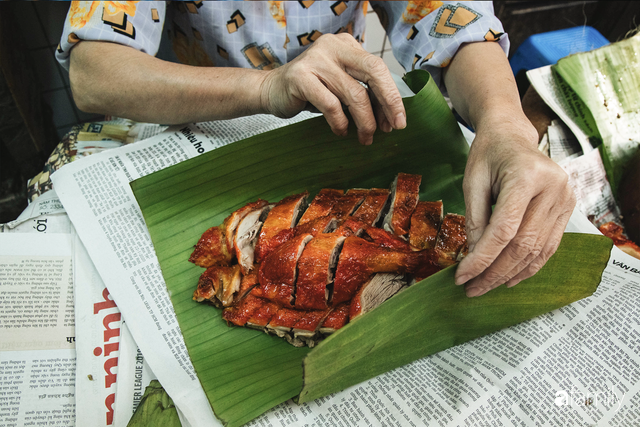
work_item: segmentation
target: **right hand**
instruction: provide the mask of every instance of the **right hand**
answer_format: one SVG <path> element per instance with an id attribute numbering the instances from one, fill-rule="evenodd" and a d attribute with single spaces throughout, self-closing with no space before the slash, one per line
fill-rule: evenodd
<path id="1" fill-rule="evenodd" d="M 301 111 L 309 108 L 309 104 L 324 115 L 333 132 L 337 135 L 346 136 L 348 129 L 348 120 L 342 108 L 343 103 L 348 109 L 358 129 L 358 138 L 361 144 L 368 145 L 372 143 L 376 123 L 384 132 L 389 132 L 393 129 L 403 129 L 406 125 L 406 115 L 401 97 L 388 69 L 382 59 L 366 52 L 351 35 L 344 33 L 339 35 L 328 34 L 321 36 L 305 51 L 289 63 L 268 72 L 261 85 L 260 97 L 265 110 L 276 116 L 284 118 L 293 117 Z M 366 84 L 369 90 L 362 86 L 359 81 Z"/>

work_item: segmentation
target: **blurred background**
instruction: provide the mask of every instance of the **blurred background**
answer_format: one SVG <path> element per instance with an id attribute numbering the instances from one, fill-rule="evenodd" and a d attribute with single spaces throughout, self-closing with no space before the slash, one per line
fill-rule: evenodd
<path id="1" fill-rule="evenodd" d="M 67 71 L 61 68 L 55 59 L 55 50 L 58 44 L 69 3 L 48 1 L 30 2 L 0 2 L 0 224 L 15 219 L 26 206 L 26 185 L 28 180 L 40 172 L 45 161 L 66 132 L 75 124 L 103 119 L 100 115 L 88 114 L 78 110 L 72 99 Z M 640 2 L 616 1 L 493 1 L 495 10 L 511 40 L 510 58 L 530 35 L 584 25 L 592 26 L 611 42 L 622 39 L 640 23 Z M 372 8 L 368 8 L 367 25 L 364 47 L 371 53 L 382 57 L 392 72 L 402 75 L 404 70 L 393 57 L 390 44 Z M 528 84 L 523 76 L 517 76 L 522 96 Z M 159 56 L 163 55 L 162 47 Z"/>

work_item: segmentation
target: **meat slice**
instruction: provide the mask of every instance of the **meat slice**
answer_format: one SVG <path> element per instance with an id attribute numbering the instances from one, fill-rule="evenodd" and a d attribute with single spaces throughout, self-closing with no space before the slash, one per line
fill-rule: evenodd
<path id="1" fill-rule="evenodd" d="M 330 334 L 341 328 L 348 323 L 349 319 L 349 303 L 342 303 L 334 308 L 323 322 L 319 328 L 319 332 L 325 335 Z"/>
<path id="2" fill-rule="evenodd" d="M 466 242 L 465 217 L 461 215 L 448 213 L 444 218 L 437 237 L 435 249 L 438 255 L 438 262 L 441 267 L 446 267 L 456 263 L 458 255 L 463 248 Z"/>
<path id="3" fill-rule="evenodd" d="M 235 236 L 237 228 L 243 219 L 249 214 L 268 205 L 267 201 L 259 199 L 257 201 L 250 203 L 235 211 L 224 220 L 223 224 L 225 227 L 225 233 L 227 241 L 227 245 L 230 249 L 234 247 Z"/>
<path id="4" fill-rule="evenodd" d="M 378 189 L 374 188 L 369 191 L 360 207 L 354 212 L 353 217 L 358 220 L 369 226 L 375 226 L 381 218 L 389 199 L 390 193 L 389 189 Z"/>
<path id="5" fill-rule="evenodd" d="M 404 236 L 409 232 L 411 216 L 419 200 L 419 189 L 421 182 L 421 176 L 403 173 L 399 173 L 392 184 L 391 193 L 392 191 L 392 199 L 390 209 L 384 221 L 384 228 L 399 236 Z"/>
<path id="6" fill-rule="evenodd" d="M 280 337 L 283 337 L 291 331 L 293 327 L 299 320 L 303 313 L 302 311 L 286 308 L 280 308 L 277 312 L 271 319 L 267 326 L 267 331 L 275 334 Z"/>
<path id="7" fill-rule="evenodd" d="M 339 252 L 346 237 L 333 233 L 328 234 L 320 234 L 309 242 L 306 246 L 298 262 L 298 275 L 296 285 L 295 307 L 298 309 L 323 309 L 327 308 L 328 291 L 328 286 L 332 283 Z"/>
<path id="8" fill-rule="evenodd" d="M 211 302 L 218 307 L 231 305 L 232 301 L 233 295 L 239 288 L 242 278 L 239 266 L 235 265 L 233 266 L 214 266 L 210 267 L 200 276 L 197 287 L 193 295 L 193 299 L 199 302 L 206 300 Z"/>
<path id="9" fill-rule="evenodd" d="M 283 230 L 291 228 L 295 226 L 306 204 L 306 199 L 308 196 L 308 192 L 306 192 L 286 197 L 283 199 L 272 208 L 263 224 L 256 246 L 254 254 L 256 263 L 260 263 L 264 258 L 263 251 L 263 247 L 268 245 L 269 240 Z"/>
<path id="10" fill-rule="evenodd" d="M 360 236 L 366 227 L 364 223 L 356 219 L 351 216 L 338 221 L 341 225 L 332 233 L 341 235 L 345 237 L 354 236 Z"/>
<path id="11" fill-rule="evenodd" d="M 237 259 L 242 268 L 243 274 L 247 274 L 253 270 L 254 262 L 254 256 L 255 246 L 264 221 L 267 215 L 274 205 L 266 205 L 254 210 L 246 215 L 239 223 L 236 230 L 234 241 L 234 248 Z"/>
<path id="12" fill-rule="evenodd" d="M 321 217 L 327 216 L 330 212 L 337 200 L 343 196 L 344 192 L 343 190 L 333 189 L 321 189 L 314 198 L 309 206 L 299 221 L 299 225 L 305 224 L 308 222 Z"/>
<path id="13" fill-rule="evenodd" d="M 239 304 L 225 308 L 222 316 L 224 320 L 238 326 L 244 326 L 254 313 L 261 307 L 269 302 L 261 298 L 255 297 L 253 295 L 249 295 L 239 303 Z"/>
<path id="14" fill-rule="evenodd" d="M 276 315 L 277 311 L 279 310 L 279 306 L 275 303 L 266 300 L 262 300 L 264 301 L 257 309 L 253 311 L 249 317 L 246 322 L 246 326 L 256 329 L 264 329 L 272 318 Z"/>
<path id="15" fill-rule="evenodd" d="M 297 263 L 306 245 L 313 237 L 309 234 L 305 234 L 297 236 L 281 245 L 268 255 L 260 266 L 258 272 L 258 279 L 260 284 L 258 290 L 266 298 L 272 301 L 280 303 L 285 307 L 293 308 L 297 273 Z"/>
<path id="16" fill-rule="evenodd" d="M 234 247 L 234 238 L 236 229 L 241 220 L 251 212 L 269 204 L 265 201 L 260 199 L 250 203 L 235 211 L 224 220 L 222 224 L 216 227 L 212 227 L 203 233 L 188 261 L 205 268 L 215 265 L 229 265 L 234 258 L 235 254 Z"/>
<path id="17" fill-rule="evenodd" d="M 389 249 L 401 251 L 412 251 L 413 249 L 407 241 L 383 229 L 374 227 L 366 227 L 364 230 L 364 236 L 368 237 L 372 242 Z"/>
<path id="18" fill-rule="evenodd" d="M 423 264 L 432 264 L 433 251 L 399 251 L 381 247 L 375 243 L 369 242 L 361 238 L 352 236 L 346 239 L 340 254 L 334 282 L 333 292 L 330 296 L 330 304 L 335 305 L 350 300 L 364 283 L 375 273 L 390 273 L 403 274 L 416 272 Z"/>
<path id="19" fill-rule="evenodd" d="M 412 246 L 418 249 L 433 249 L 436 244 L 436 240 L 440 225 L 443 219 L 443 206 L 442 201 L 431 202 L 423 201 L 419 201 L 411 217 L 409 237 L 409 241 Z"/>
<path id="20" fill-rule="evenodd" d="M 216 265 L 221 265 L 225 266 L 230 264 L 234 256 L 232 248 L 228 248 L 224 224 L 219 226 L 210 228 L 203 233 L 195 246 L 194 250 L 190 256 L 189 261 L 201 267 L 207 268 Z"/>
<path id="21" fill-rule="evenodd" d="M 337 222 L 335 218 L 328 215 L 326 216 L 317 218 L 302 225 L 299 225 L 293 228 L 289 228 L 281 231 L 273 237 L 263 246 L 261 252 L 263 260 L 275 249 L 282 244 L 301 234 L 310 234 L 315 237 L 317 234 L 330 232 L 335 229 L 336 223 Z"/>
<path id="22" fill-rule="evenodd" d="M 408 282 L 404 275 L 389 273 L 375 274 L 368 282 L 363 285 L 350 302 L 349 317 L 350 321 L 374 309 L 391 297 L 399 292 L 406 287 Z"/>
<path id="23" fill-rule="evenodd" d="M 351 215 L 360 205 L 364 200 L 370 190 L 366 189 L 349 189 L 347 193 L 337 200 L 331 211 L 331 215 L 332 215 L 339 219 Z"/>

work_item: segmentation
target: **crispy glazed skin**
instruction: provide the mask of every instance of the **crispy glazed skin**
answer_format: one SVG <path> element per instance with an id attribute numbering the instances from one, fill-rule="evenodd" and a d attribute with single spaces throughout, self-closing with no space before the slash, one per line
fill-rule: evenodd
<path id="1" fill-rule="evenodd" d="M 439 256 L 438 262 L 442 267 L 446 267 L 455 263 L 457 259 L 458 254 L 466 242 L 465 217 L 457 214 L 446 214 L 439 231 L 435 249 Z"/>
<path id="2" fill-rule="evenodd" d="M 276 314 L 279 309 L 278 304 L 267 300 L 262 300 L 262 304 L 254 311 L 252 313 L 247 320 L 247 323 L 253 326 L 264 327 L 268 324 L 272 317 Z"/>
<path id="3" fill-rule="evenodd" d="M 350 300 L 362 284 L 366 282 L 373 273 L 389 273 L 393 272 L 402 274 L 415 272 L 422 263 L 430 262 L 428 251 L 400 251 L 388 249 L 358 237 L 348 237 L 345 241 L 338 261 L 331 304 L 335 305 Z"/>
<path id="4" fill-rule="evenodd" d="M 326 216 L 331 212 L 331 210 L 338 199 L 343 196 L 344 192 L 343 190 L 331 189 L 321 189 L 314 198 L 309 206 L 299 221 L 299 225 L 301 225 L 318 218 Z"/>
<path id="5" fill-rule="evenodd" d="M 391 220 L 391 227 L 395 235 L 404 236 L 409 232 L 411 216 L 419 200 L 419 189 L 421 181 L 421 176 L 402 173 L 398 173 L 395 197 L 393 204 L 393 214 Z"/>
<path id="6" fill-rule="evenodd" d="M 411 217 L 409 239 L 411 245 L 418 249 L 434 249 L 438 233 L 442 219 L 443 208 L 442 201 L 431 202 L 419 201 Z"/>
<path id="7" fill-rule="evenodd" d="M 233 297 L 241 281 L 240 265 L 234 265 L 232 266 L 214 266 L 210 267 L 200 276 L 197 289 L 194 292 L 193 299 L 199 302 L 207 300 L 218 306 L 229 306 L 233 301 Z"/>
<path id="8" fill-rule="evenodd" d="M 346 217 L 352 214 L 356 209 L 363 201 L 367 195 L 370 190 L 362 189 L 351 189 L 344 195 L 338 199 L 331 210 L 331 214 L 338 218 Z"/>
<path id="9" fill-rule="evenodd" d="M 365 235 L 369 237 L 373 243 L 380 245 L 382 247 L 394 250 L 403 251 L 412 251 L 413 249 L 410 244 L 401 238 L 383 229 L 374 227 L 366 227 L 364 230 Z"/>
<path id="10" fill-rule="evenodd" d="M 310 221 L 302 225 L 299 225 L 293 228 L 282 230 L 270 239 L 262 246 L 261 251 L 263 259 L 267 257 L 272 251 L 282 244 L 301 234 L 310 234 L 315 237 L 317 235 L 324 232 L 327 228 L 335 219 L 331 216 L 327 215 L 327 216 L 320 217 Z"/>
<path id="11" fill-rule="evenodd" d="M 390 195 L 390 191 L 387 189 L 376 189 L 374 188 L 369 191 L 363 203 L 353 214 L 353 218 L 356 219 L 369 226 L 373 226 L 378 221 Z"/>
<path id="12" fill-rule="evenodd" d="M 342 303 L 333 309 L 324 321 L 321 326 L 322 329 L 333 330 L 337 330 L 344 326 L 349 320 L 349 305 L 346 303 Z"/>
<path id="13" fill-rule="evenodd" d="M 259 288 L 265 298 L 279 303 L 286 307 L 293 307 L 293 301 L 295 293 L 295 286 L 297 274 L 297 263 L 304 247 L 312 237 L 310 234 L 303 234 L 292 239 L 281 245 L 268 255 L 258 270 Z"/>
<path id="14" fill-rule="evenodd" d="M 201 267 L 207 268 L 216 265 L 228 265 L 233 260 L 234 252 L 228 247 L 226 237 L 224 224 L 216 227 L 212 227 L 203 233 L 196 245 L 189 259 L 189 261 Z"/>
<path id="15" fill-rule="evenodd" d="M 288 308 L 280 308 L 277 312 L 272 318 L 269 323 L 268 326 L 272 328 L 293 328 L 296 323 L 298 322 L 305 312 Z"/>
<path id="16" fill-rule="evenodd" d="M 270 239 L 272 238 L 282 230 L 288 229 L 294 226 L 293 221 L 295 220 L 301 205 L 308 196 L 308 192 L 306 192 L 286 197 L 278 202 L 269 213 L 262 227 L 255 249 L 255 262 L 259 263 L 265 258 L 263 246 L 267 246 Z"/>
<path id="17" fill-rule="evenodd" d="M 254 313 L 264 304 L 265 300 L 254 296 L 250 294 L 237 305 L 225 308 L 223 312 L 223 319 L 238 326 L 244 326 Z"/>
<path id="18" fill-rule="evenodd" d="M 326 234 L 322 234 L 311 240 L 306 246 L 298 262 L 298 276 L 296 286 L 295 307 L 301 309 L 325 309 L 327 306 L 327 286 L 332 278 L 330 275 L 330 264 L 335 251 L 340 244 L 344 241 L 345 237 L 331 233 Z"/>

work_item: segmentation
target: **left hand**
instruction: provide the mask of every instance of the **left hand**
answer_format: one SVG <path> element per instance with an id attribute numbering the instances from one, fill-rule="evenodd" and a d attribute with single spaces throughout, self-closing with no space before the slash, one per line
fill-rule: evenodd
<path id="1" fill-rule="evenodd" d="M 509 288 L 536 273 L 557 249 L 568 221 L 575 205 L 575 197 L 568 183 L 568 175 L 555 163 L 537 150 L 537 133 L 529 121 L 512 118 L 493 121 L 479 129 L 470 151 L 463 183 L 463 187 L 467 209 L 466 220 L 469 248 L 469 254 L 460 262 L 456 274 L 456 284 L 465 284 L 467 296 L 479 296 L 505 283 Z"/>

